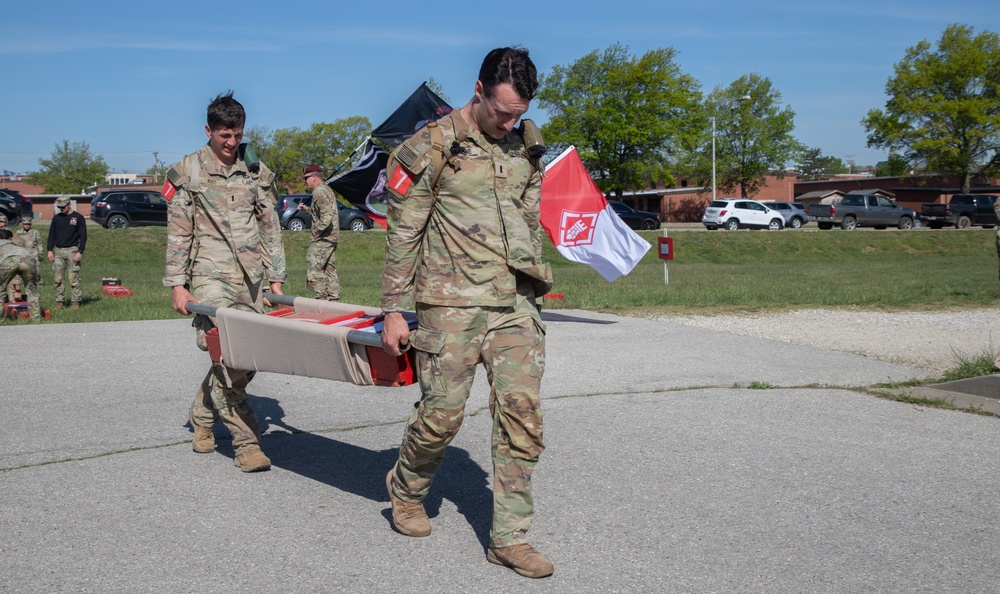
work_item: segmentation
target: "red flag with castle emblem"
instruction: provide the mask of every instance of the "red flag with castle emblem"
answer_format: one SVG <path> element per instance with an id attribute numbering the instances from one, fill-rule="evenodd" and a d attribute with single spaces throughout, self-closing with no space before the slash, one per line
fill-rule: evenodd
<path id="1" fill-rule="evenodd" d="M 558 251 L 569 260 L 589 265 L 609 282 L 629 273 L 652 246 L 627 226 L 613 210 L 587 171 L 573 146 L 547 165 L 541 188 L 541 224 Z"/>

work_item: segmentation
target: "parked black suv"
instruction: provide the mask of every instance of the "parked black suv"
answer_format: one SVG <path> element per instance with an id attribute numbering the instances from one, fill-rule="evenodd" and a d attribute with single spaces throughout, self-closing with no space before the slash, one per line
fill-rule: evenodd
<path id="1" fill-rule="evenodd" d="M 627 205 L 621 202 L 615 201 L 608 201 L 614 211 L 631 229 L 651 230 L 660 228 L 661 222 L 658 214 L 644 211 L 638 211 Z"/>
<path id="2" fill-rule="evenodd" d="M 21 219 L 33 219 L 33 206 L 30 199 L 22 195 L 16 190 L 4 188 L 0 190 L 0 213 L 4 214 L 7 218 L 10 226 L 17 224 Z"/>
<path id="3" fill-rule="evenodd" d="M 312 194 L 281 194 L 276 206 L 281 228 L 294 231 L 299 231 L 311 228 L 312 224 L 312 219 L 308 210 L 298 210 L 298 203 L 304 203 L 307 207 L 311 206 Z M 339 227 L 341 230 L 364 231 L 373 227 L 373 221 L 364 212 L 356 208 L 348 207 L 338 200 Z"/>
<path id="4" fill-rule="evenodd" d="M 132 226 L 167 226 L 167 202 L 159 192 L 150 190 L 133 190 L 124 189 L 104 191 L 95 196 L 91 203 L 90 219 L 107 228 L 117 229 Z"/>

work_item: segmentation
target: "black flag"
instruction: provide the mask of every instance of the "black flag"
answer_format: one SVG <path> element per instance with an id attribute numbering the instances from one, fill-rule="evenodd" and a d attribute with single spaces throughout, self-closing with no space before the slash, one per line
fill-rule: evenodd
<path id="1" fill-rule="evenodd" d="M 427 87 L 423 82 L 400 107 L 372 132 L 371 136 L 380 140 L 393 147 L 397 146 L 411 136 L 428 121 L 435 121 L 451 112 L 452 108 L 443 100 Z"/>
<path id="2" fill-rule="evenodd" d="M 385 169 L 388 158 L 388 154 L 368 140 L 364 152 L 358 164 L 350 170 L 334 176 L 327 180 L 327 185 L 358 208 L 369 214 L 374 221 L 384 227 L 387 207 L 386 203 L 385 188 L 386 176 Z"/>

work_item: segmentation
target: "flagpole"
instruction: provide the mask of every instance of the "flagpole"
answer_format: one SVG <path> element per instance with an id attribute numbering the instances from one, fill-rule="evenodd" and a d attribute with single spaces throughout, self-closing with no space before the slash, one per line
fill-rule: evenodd
<path id="1" fill-rule="evenodd" d="M 369 135 L 356 147 L 345 161 L 335 168 L 337 169 L 330 173 L 331 177 L 335 174 L 346 164 L 352 161 L 356 153 L 370 140 L 371 136 Z"/>

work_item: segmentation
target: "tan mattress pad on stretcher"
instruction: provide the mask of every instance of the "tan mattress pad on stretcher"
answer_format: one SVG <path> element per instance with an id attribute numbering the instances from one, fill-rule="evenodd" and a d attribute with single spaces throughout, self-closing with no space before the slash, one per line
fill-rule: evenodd
<path id="1" fill-rule="evenodd" d="M 235 370 L 258 371 L 344 381 L 359 385 L 376 385 L 368 355 L 394 359 L 380 349 L 347 342 L 347 334 L 353 329 L 345 326 L 333 326 L 293 319 L 258 314 L 227 308 L 218 308 L 214 321 L 218 328 L 222 364 Z M 381 315 L 381 309 L 348 304 L 296 297 L 294 301 L 295 314 L 308 313 L 341 314 L 364 311 L 366 316 Z"/>

